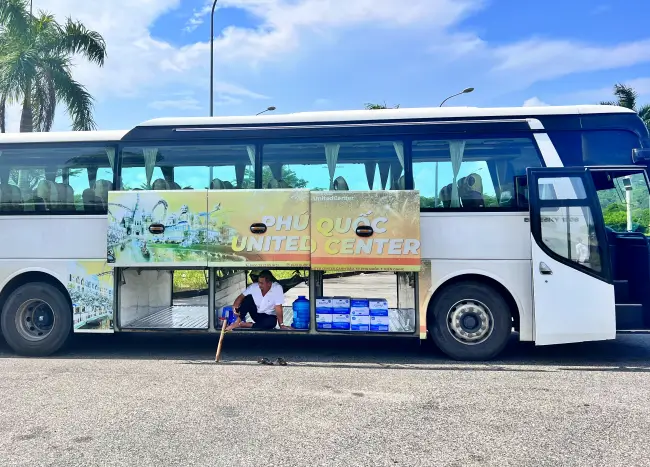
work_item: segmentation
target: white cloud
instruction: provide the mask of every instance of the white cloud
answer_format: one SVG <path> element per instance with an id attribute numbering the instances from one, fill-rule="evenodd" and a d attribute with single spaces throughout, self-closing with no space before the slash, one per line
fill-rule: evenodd
<path id="1" fill-rule="evenodd" d="M 494 68 L 495 72 L 516 77 L 516 81 L 526 85 L 538 81 L 556 78 L 575 73 L 580 73 L 619 68 L 633 65 L 638 63 L 650 61 L 650 40 L 644 40 L 619 44 L 611 46 L 600 46 L 584 44 L 565 40 L 552 40 L 530 39 L 525 41 L 495 48 L 493 53 L 497 63 Z"/>
<path id="2" fill-rule="evenodd" d="M 204 22 L 204 18 L 211 13 L 212 9 L 212 2 L 210 2 L 203 7 L 197 10 L 195 9 L 193 13 L 191 18 L 187 22 L 186 26 L 184 29 L 185 32 L 192 32 L 198 28 Z"/>
<path id="3" fill-rule="evenodd" d="M 398 30 L 407 26 L 443 30 L 482 6 L 484 0 L 411 0 L 407 9 L 399 0 L 220 0 L 218 7 L 240 8 L 257 17 L 261 26 L 255 29 L 227 27 L 215 41 L 215 75 L 223 86 L 234 86 L 239 77 L 268 61 L 280 61 L 303 46 L 305 37 L 315 35 L 328 36 L 336 30 L 365 25 L 374 29 L 383 28 Z M 76 75 L 100 101 L 113 96 L 133 97 L 178 83 L 204 89 L 207 85 L 209 58 L 209 42 L 203 41 L 184 46 L 177 46 L 151 36 L 149 29 L 157 18 L 180 6 L 180 0 L 112 0 L 108 2 L 79 2 L 75 0 L 39 0 L 39 8 L 50 11 L 61 20 L 70 15 L 102 34 L 108 43 L 108 57 L 104 70 L 79 60 Z M 187 27 L 198 26 L 210 12 L 211 2 L 207 2 L 193 12 Z M 229 96 L 252 98 L 260 94 L 251 90 L 249 95 L 239 92 L 233 93 L 224 89 L 222 93 Z"/>
<path id="4" fill-rule="evenodd" d="M 159 100 L 150 103 L 149 107 L 159 110 L 166 109 L 191 110 L 196 110 L 201 109 L 200 103 L 197 99 L 191 98 L 185 98 L 181 99 Z"/>
<path id="5" fill-rule="evenodd" d="M 20 127 L 21 111 L 21 107 L 18 105 L 11 105 L 6 107 L 6 132 L 18 132 Z"/>
<path id="6" fill-rule="evenodd" d="M 472 76 L 481 92 L 493 95 L 524 88 L 537 81 L 553 79 L 570 74 L 623 67 L 650 60 L 650 40 L 623 43 L 611 46 L 587 44 L 566 40 L 532 38 L 511 44 L 493 46 L 471 31 L 460 31 L 458 26 L 462 20 L 489 4 L 489 0 L 410 0 L 406 9 L 403 0 L 219 0 L 217 8 L 241 9 L 255 19 L 255 28 L 231 26 L 221 31 L 215 39 L 215 105 L 238 105 L 254 99 L 274 99 L 271 103 L 280 105 L 264 86 L 274 81 L 273 67 L 280 62 L 283 71 L 295 65 L 297 81 L 285 83 L 293 87 L 300 83 L 300 73 L 323 58 L 333 60 L 355 48 L 353 43 L 367 41 L 369 50 L 377 37 L 389 37 L 396 49 L 405 46 L 435 53 L 434 60 L 409 64 L 411 75 Z M 39 0 L 38 8 L 52 12 L 60 21 L 70 15 L 103 34 L 108 44 L 108 58 L 103 69 L 79 60 L 75 74 L 97 99 L 98 107 L 119 98 L 142 98 L 153 109 L 200 110 L 202 100 L 191 94 L 174 96 L 178 89 L 187 89 L 207 97 L 210 55 L 208 38 L 185 45 L 178 45 L 152 36 L 151 27 L 158 19 L 181 6 L 181 0 L 113 0 L 107 1 Z M 212 0 L 195 0 L 194 9 L 187 12 L 185 30 L 189 34 L 209 18 Z M 308 95 L 305 106 L 324 107 L 328 105 Z M 330 57 L 320 56 L 323 44 L 336 46 Z M 399 81 L 398 67 L 385 66 L 388 74 L 394 72 Z M 341 102 L 341 96 L 326 94 L 335 102 Z M 366 71 L 349 67 L 346 72 L 361 73 Z M 301 84 L 309 88 L 309 80 Z"/>
<path id="7" fill-rule="evenodd" d="M 546 103 L 541 100 L 537 97 L 533 97 L 528 99 L 523 103 L 524 108 L 525 107 L 547 106 L 550 105 Z"/>
<path id="8" fill-rule="evenodd" d="M 565 104 L 597 104 L 603 101 L 612 101 L 616 99 L 613 93 L 613 85 L 592 89 L 587 89 L 558 96 L 554 99 Z M 632 87 L 637 92 L 639 105 L 644 105 L 650 97 L 650 77 L 643 77 L 624 81 L 621 83 Z"/>

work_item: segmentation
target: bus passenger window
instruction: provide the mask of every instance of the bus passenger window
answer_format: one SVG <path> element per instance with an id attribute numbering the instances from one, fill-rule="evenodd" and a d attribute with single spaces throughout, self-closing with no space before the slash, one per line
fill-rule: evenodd
<path id="1" fill-rule="evenodd" d="M 191 146 L 127 147 L 122 150 L 122 171 L 121 176 L 122 190 L 174 190 L 213 189 L 239 189 L 254 188 L 255 178 L 255 145 L 210 145 L 206 144 Z"/>
<path id="2" fill-rule="evenodd" d="M 531 139 L 527 138 L 494 137 L 452 140 L 421 140 L 412 142 L 412 152 L 414 187 L 421 192 L 421 208 L 458 208 L 468 210 L 491 208 L 505 208 L 526 210 L 528 206 L 527 191 L 522 189 L 521 176 L 526 177 L 526 167 L 541 167 L 540 157 Z"/>
<path id="3" fill-rule="evenodd" d="M 266 189 L 293 188 L 307 188 L 315 191 L 322 190 L 357 191 L 380 190 L 405 190 L 404 171 L 404 144 L 400 141 L 364 141 L 355 142 L 300 143 L 288 144 L 268 144 L 263 146 L 263 160 L 262 187 Z"/>
<path id="4" fill-rule="evenodd" d="M 2 149 L 0 160 L 0 214 L 107 214 L 107 192 L 112 189 L 115 158 L 115 147 L 92 147 L 76 145 L 68 147 L 44 147 L 24 149 Z"/>

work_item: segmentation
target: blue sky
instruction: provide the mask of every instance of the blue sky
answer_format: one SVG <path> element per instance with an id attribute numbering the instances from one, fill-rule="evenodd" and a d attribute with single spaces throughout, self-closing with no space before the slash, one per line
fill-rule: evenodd
<path id="1" fill-rule="evenodd" d="M 650 1 L 626 0 L 624 11 L 612 0 L 548 0 L 544 2 L 497 0 L 220 0 L 216 15 L 215 68 L 215 115 L 250 115 L 273 105 L 281 112 L 361 108 L 366 101 L 417 107 L 438 105 L 442 99 L 470 85 L 476 92 L 455 98 L 447 105 L 494 106 L 594 103 L 608 98 L 614 82 L 634 84 L 642 102 L 650 101 L 650 36 L 644 21 L 650 14 Z M 105 35 L 110 55 L 103 70 L 79 60 L 75 73 L 96 97 L 96 119 L 100 129 L 127 129 L 142 121 L 160 116 L 193 116 L 209 114 L 209 4 L 202 0 L 113 0 L 104 3 L 75 0 L 34 0 L 34 8 L 50 11 L 62 20 L 69 15 Z M 54 129 L 69 129 L 69 122 L 61 107 Z M 10 129 L 17 129 L 18 108 L 10 112 Z"/>

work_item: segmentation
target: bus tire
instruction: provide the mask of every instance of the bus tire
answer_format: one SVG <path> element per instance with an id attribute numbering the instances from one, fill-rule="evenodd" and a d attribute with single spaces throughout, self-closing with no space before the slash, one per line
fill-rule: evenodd
<path id="1" fill-rule="evenodd" d="M 435 297 L 429 312 L 427 322 L 428 330 L 436 346 L 445 354 L 455 360 L 490 360 L 499 354 L 506 346 L 511 336 L 513 324 L 510 309 L 505 299 L 493 288 L 479 282 L 467 282 L 453 284 L 445 288 Z"/>
<path id="2" fill-rule="evenodd" d="M 70 304 L 64 294 L 54 286 L 43 282 L 36 282 L 23 285 L 14 290 L 7 299 L 1 311 L 0 322 L 2 332 L 7 343 L 17 354 L 25 356 L 47 356 L 57 351 L 65 344 L 71 333 L 72 323 L 72 312 Z"/>

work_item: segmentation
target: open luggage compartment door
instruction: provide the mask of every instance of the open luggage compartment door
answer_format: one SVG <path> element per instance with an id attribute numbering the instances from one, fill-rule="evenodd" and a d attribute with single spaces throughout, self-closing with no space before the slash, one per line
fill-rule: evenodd
<path id="1" fill-rule="evenodd" d="M 310 254 L 309 207 L 309 190 L 293 190 L 208 190 L 208 204 L 211 213 L 208 225 L 208 267 L 247 268 L 302 268 L 309 267 Z"/>
<path id="2" fill-rule="evenodd" d="M 116 267 L 162 268 L 167 267 L 207 267 L 207 220 L 211 214 L 207 208 L 207 192 L 203 190 L 152 190 L 150 191 L 110 191 L 108 197 L 107 262 Z"/>
<path id="3" fill-rule="evenodd" d="M 376 271 L 419 271 L 421 254 L 420 243 L 420 196 L 418 191 L 391 191 L 374 192 L 366 191 L 323 191 L 311 193 L 311 237 L 312 243 L 311 268 L 315 270 Z"/>

